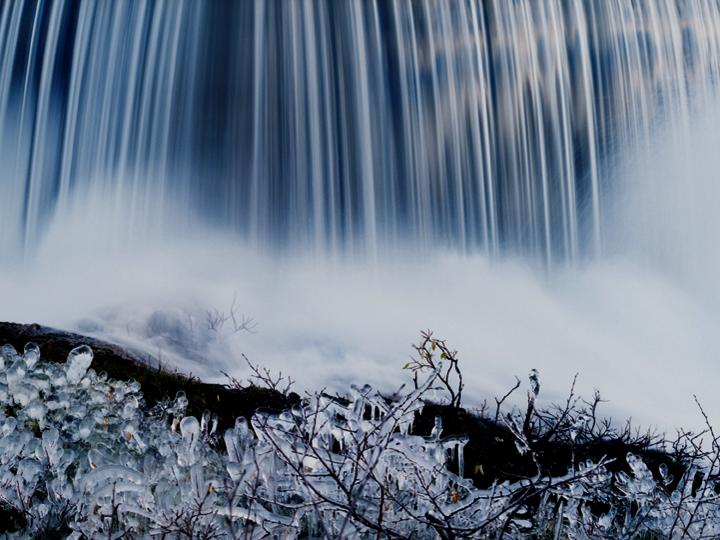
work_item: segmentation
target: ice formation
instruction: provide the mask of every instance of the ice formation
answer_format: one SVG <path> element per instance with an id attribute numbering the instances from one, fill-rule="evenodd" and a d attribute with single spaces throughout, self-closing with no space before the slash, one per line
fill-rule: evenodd
<path id="1" fill-rule="evenodd" d="M 217 418 L 205 411 L 200 420 L 186 414 L 189 398 L 183 393 L 147 409 L 138 382 L 113 380 L 89 368 L 93 353 L 87 346 L 73 350 L 65 364 L 42 361 L 37 346 L 29 344 L 21 355 L 8 345 L 0 349 L 0 506 L 17 518 L 19 530 L 6 537 L 28 538 L 50 530 L 63 532 L 67 538 L 369 538 L 481 538 L 502 532 L 505 538 L 524 538 L 531 534 L 554 534 L 556 538 L 630 538 L 644 532 L 670 537 L 685 532 L 690 538 L 720 536 L 712 463 L 689 468 L 674 490 L 667 467 L 662 467 L 657 480 L 638 456 L 627 455 L 630 473 L 611 474 L 603 463 L 582 463 L 557 478 L 536 477 L 479 489 L 462 476 L 464 437 L 443 437 L 439 418 L 429 436 L 412 435 L 412 424 L 438 374 L 432 374 L 416 389 L 387 400 L 368 386 L 352 388 L 346 399 L 315 393 L 294 409 L 278 414 L 257 412 L 250 421 L 242 416 L 222 434 L 217 433 Z"/>

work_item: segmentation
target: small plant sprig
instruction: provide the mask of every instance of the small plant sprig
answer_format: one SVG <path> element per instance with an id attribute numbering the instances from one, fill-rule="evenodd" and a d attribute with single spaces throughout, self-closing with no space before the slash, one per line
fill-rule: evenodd
<path id="1" fill-rule="evenodd" d="M 253 364 L 244 353 L 242 357 L 246 362 L 252 373 L 248 378 L 248 383 L 244 384 L 241 380 L 224 371 L 220 371 L 228 380 L 227 386 L 232 389 L 241 390 L 245 389 L 249 386 L 253 386 L 270 389 L 278 392 L 286 396 L 290 393 L 291 389 L 295 382 L 289 375 L 284 375 L 282 371 L 275 373 L 259 364 Z"/>
<path id="2" fill-rule="evenodd" d="M 403 368 L 413 371 L 415 387 L 418 387 L 418 374 L 429 371 L 437 372 L 438 379 L 450 396 L 450 406 L 454 408 L 460 408 L 464 385 L 462 373 L 459 367 L 458 353 L 447 346 L 446 341 L 434 337 L 430 330 L 421 332 L 421 340 L 417 345 L 413 345 L 417 355 L 404 365 Z"/>

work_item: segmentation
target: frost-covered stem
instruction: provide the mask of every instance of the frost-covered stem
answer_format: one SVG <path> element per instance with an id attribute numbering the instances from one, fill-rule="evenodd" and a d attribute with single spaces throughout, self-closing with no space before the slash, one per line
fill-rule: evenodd
<path id="1" fill-rule="evenodd" d="M 253 512 L 253 507 L 256 503 L 257 496 L 260 486 L 260 471 L 261 469 L 257 459 L 257 454 L 254 450 L 252 455 L 255 474 L 254 473 L 253 482 L 249 495 L 248 515 Z M 244 530 L 244 537 L 246 540 L 251 537 L 252 533 L 255 528 L 255 523 L 250 524 L 246 523 Z M 234 506 L 231 498 L 231 506 L 230 510 L 232 513 L 232 506 Z M 242 485 L 238 481 L 238 489 Z M 244 478 L 240 478 L 241 482 L 245 479 Z"/>
<path id="2" fill-rule="evenodd" d="M 558 513 L 555 525 L 555 529 L 554 540 L 560 540 L 561 536 L 563 520 L 564 506 L 564 501 L 560 500 L 558 509 Z"/>
<path id="3" fill-rule="evenodd" d="M 571 484 L 581 478 L 587 477 L 595 471 L 611 462 L 609 461 L 600 461 L 600 462 L 582 472 L 582 474 L 573 473 L 559 478 L 555 481 L 551 478 L 543 479 L 541 476 L 534 479 L 523 489 L 521 493 L 514 493 L 510 503 L 489 517 L 479 526 L 477 530 L 481 530 L 494 520 L 499 518 L 503 514 L 516 509 L 525 504 L 528 499 L 537 496 L 541 496 L 545 493 L 554 491 L 564 486 Z M 544 481 L 548 484 L 543 485 Z"/>
<path id="4" fill-rule="evenodd" d="M 313 485 L 313 482 L 309 481 L 302 469 L 302 465 L 298 466 L 284 450 L 267 431 L 268 436 L 267 439 L 286 464 L 291 467 L 302 481 L 305 488 L 311 491 L 316 498 L 351 515 L 360 522 L 374 531 L 382 533 L 392 538 L 400 538 L 404 537 L 379 526 L 366 518 L 360 513 L 356 512 L 353 507 L 328 497 Z M 329 476 L 348 499 L 350 498 L 351 494 L 334 472 L 330 472 Z M 313 450 L 313 456 L 319 460 L 328 471 L 333 470 L 328 467 L 327 462 L 319 452 Z"/>
<path id="5" fill-rule="evenodd" d="M 574 410 L 577 400 L 575 397 L 575 390 L 578 374 L 575 374 L 565 405 L 556 418 L 555 418 L 551 427 L 544 432 L 541 439 L 544 442 L 550 441 L 558 432 L 560 428 L 564 426 L 565 422 L 572 410 Z"/>
<path id="6" fill-rule="evenodd" d="M 711 437 L 712 458 L 702 479 L 695 496 L 699 497 L 700 501 L 706 500 L 709 484 L 708 479 L 715 467 L 720 461 L 720 445 L 718 445 L 718 439 L 708 416 L 696 395 L 692 395 L 705 422 L 707 430 Z M 683 537 L 687 534 L 688 529 L 692 526 L 698 511 L 702 506 L 702 501 L 693 506 L 683 530 Z M 688 479 L 691 484 L 694 482 L 694 476 Z M 673 525 L 672 532 L 679 517 L 676 515 L 675 523 Z M 705 524 L 704 520 L 701 530 L 704 530 Z"/>
<path id="7" fill-rule="evenodd" d="M 28 516 L 30 515 L 26 506 L 20 490 L 19 480 L 15 482 L 15 487 L 18 498 L 18 500 L 20 504 L 20 508 L 24 516 Z"/>
<path id="8" fill-rule="evenodd" d="M 521 380 L 516 376 L 516 382 L 514 386 L 505 394 L 499 399 L 495 396 L 496 408 L 494 418 L 494 423 L 498 423 L 501 408 L 503 403 L 519 388 L 521 384 Z"/>

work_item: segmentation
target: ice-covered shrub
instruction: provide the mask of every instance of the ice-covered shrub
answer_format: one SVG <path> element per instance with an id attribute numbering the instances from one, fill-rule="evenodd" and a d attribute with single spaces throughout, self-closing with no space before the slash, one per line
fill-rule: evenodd
<path id="1" fill-rule="evenodd" d="M 542 474 L 481 489 L 462 477 L 465 437 L 444 437 L 439 418 L 430 434 L 413 434 L 412 425 L 429 392 L 438 385 L 438 371 L 433 371 L 413 389 L 388 400 L 369 387 L 353 387 L 346 397 L 313 394 L 295 408 L 279 415 L 257 412 L 252 419 L 238 418 L 234 427 L 218 435 L 216 418 L 208 411 L 200 419 L 184 415 L 189 401 L 184 393 L 147 410 L 137 382 L 112 380 L 89 369 L 93 353 L 87 346 L 74 349 L 64 365 L 42 361 L 38 348 L 30 343 L 21 355 L 8 345 L 0 348 L 0 501 L 3 511 L 19 517 L 16 538 L 27 538 L 53 530 L 68 538 L 457 538 L 552 536 L 567 538 L 632 538 L 643 532 L 662 536 L 715 537 L 720 533 L 714 481 L 718 463 L 705 455 L 690 467 L 671 492 L 668 472 L 656 480 L 639 457 L 627 456 L 631 474 L 609 472 L 604 461 L 570 466 L 566 475 L 552 477 Z M 533 452 L 531 440 L 523 451 Z"/>

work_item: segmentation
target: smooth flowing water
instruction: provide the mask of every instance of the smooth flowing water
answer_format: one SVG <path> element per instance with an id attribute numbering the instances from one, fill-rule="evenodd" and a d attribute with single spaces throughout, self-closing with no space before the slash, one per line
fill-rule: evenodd
<path id="1" fill-rule="evenodd" d="M 243 370 L 230 361 L 241 349 L 296 374 L 306 386 L 361 377 L 378 382 L 401 379 L 397 371 L 418 329 L 433 326 L 466 351 L 474 388 L 494 391 L 511 375 L 537 366 L 553 380 L 547 387 L 559 392 L 575 370 L 587 373 L 587 384 L 607 387 L 623 409 L 635 404 L 643 418 L 656 418 L 665 393 L 660 378 L 684 382 L 680 394 L 690 396 L 699 377 L 683 375 L 688 365 L 713 373 L 719 305 L 717 219 L 716 98 L 720 67 L 720 2 L 713 0 L 366 0 L 286 1 L 0 0 L 0 317 L 72 326 L 138 344 L 213 378 L 219 368 Z M 260 322 L 258 333 L 217 337 L 201 330 L 207 310 L 229 310 L 234 296 L 238 307 Z M 607 376 L 625 370 L 622 383 Z"/>
<path id="2" fill-rule="evenodd" d="M 1 243 L 33 250 L 56 212 L 71 211 L 91 193 L 117 202 L 108 218 L 123 232 L 131 225 L 137 234 L 149 234 L 166 218 L 169 208 L 234 231 L 255 244 L 298 247 L 316 252 L 375 254 L 385 248 L 413 244 L 424 250 L 442 246 L 494 254 L 509 251 L 565 261 L 602 250 L 605 194 L 612 189 L 612 168 L 618 149 L 642 143 L 660 122 L 686 123 L 693 103 L 713 90 L 720 66 L 720 6 L 713 0 L 505 1 L 501 0 L 258 2 L 6 0 L 0 9 L 0 115 L 2 172 L 0 178 Z"/>

